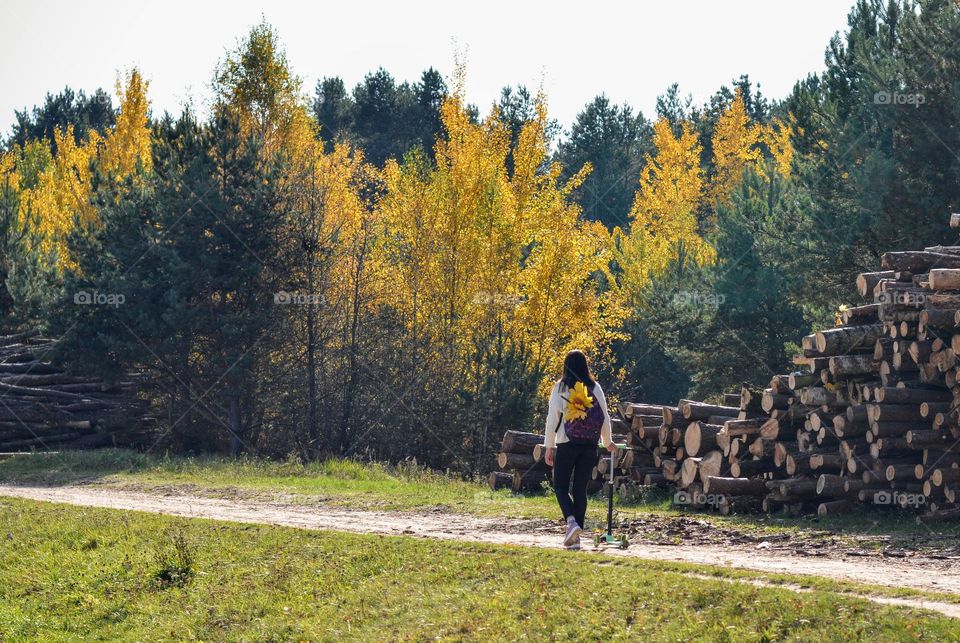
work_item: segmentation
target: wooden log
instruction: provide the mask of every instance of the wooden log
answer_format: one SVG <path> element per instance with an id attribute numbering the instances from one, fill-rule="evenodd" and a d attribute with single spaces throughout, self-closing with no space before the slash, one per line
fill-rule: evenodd
<path id="1" fill-rule="evenodd" d="M 929 309 L 960 309 L 960 294 L 952 293 L 934 293 L 924 295 L 923 304 Z"/>
<path id="2" fill-rule="evenodd" d="M 741 387 L 739 406 L 741 410 L 750 411 L 756 411 L 761 410 L 761 406 L 763 394 L 763 390 L 753 388 L 746 386 Z"/>
<path id="3" fill-rule="evenodd" d="M 873 404 L 867 405 L 867 417 L 869 422 L 908 421 L 919 421 L 923 419 L 919 406 L 914 404 L 899 405 L 891 404 L 878 404 Z"/>
<path id="4" fill-rule="evenodd" d="M 809 387 L 802 390 L 800 394 L 800 403 L 807 406 L 836 406 L 841 405 L 841 401 L 836 392 L 820 387 Z"/>
<path id="5" fill-rule="evenodd" d="M 680 400 L 678 406 L 684 418 L 690 420 L 706 420 L 711 416 L 725 416 L 735 418 L 738 414 L 740 409 L 737 407 L 728 407 L 708 404 L 691 400 Z"/>
<path id="6" fill-rule="evenodd" d="M 875 485 L 879 483 L 887 483 L 885 475 L 885 471 L 883 472 L 872 470 L 864 470 L 861 474 L 861 479 L 864 485 L 868 486 Z M 889 488 L 888 484 L 885 488 Z"/>
<path id="7" fill-rule="evenodd" d="M 631 418 L 635 415 L 650 415 L 659 416 L 662 420 L 662 415 L 664 406 L 660 405 L 635 403 L 630 403 L 626 405 L 628 411 L 624 414 Z"/>
<path id="8" fill-rule="evenodd" d="M 767 491 L 765 480 L 754 478 L 741 478 L 710 476 L 703 481 L 704 493 L 715 494 L 744 495 L 764 495 Z"/>
<path id="9" fill-rule="evenodd" d="M 104 386 L 104 382 L 85 377 L 78 377 L 69 375 L 64 373 L 54 374 L 46 374 L 27 373 L 23 374 L 15 374 L 0 376 L 0 382 L 17 385 L 33 387 L 42 387 L 67 384 L 93 384 L 99 386 Z"/>
<path id="10" fill-rule="evenodd" d="M 868 410 L 866 404 L 848 406 L 844 413 L 849 423 L 853 423 L 868 422 L 869 420 Z"/>
<path id="11" fill-rule="evenodd" d="M 795 478 L 786 480 L 778 481 L 775 487 L 780 495 L 784 497 L 800 498 L 805 497 L 812 498 L 816 496 L 817 480 L 806 478 Z"/>
<path id="12" fill-rule="evenodd" d="M 960 468 L 948 468 L 940 467 L 932 470 L 929 478 L 934 485 L 938 487 L 948 483 L 960 482 Z"/>
<path id="13" fill-rule="evenodd" d="M 664 406 L 662 410 L 663 422 L 668 425 L 675 426 L 675 422 L 683 421 L 683 418 L 679 411 L 678 407 Z M 682 426 L 686 426 L 685 422 Z"/>
<path id="14" fill-rule="evenodd" d="M 793 476 L 804 474 L 811 471 L 810 460 L 812 454 L 806 453 L 798 453 L 796 454 L 788 454 L 785 459 L 785 470 L 788 475 Z"/>
<path id="15" fill-rule="evenodd" d="M 883 324 L 872 324 L 866 325 L 833 328 L 821 331 L 815 334 L 815 342 L 817 351 L 824 356 L 844 354 L 856 351 L 868 350 L 872 352 L 875 343 L 883 332 Z"/>
<path id="16" fill-rule="evenodd" d="M 695 457 L 691 457 L 683 460 L 680 469 L 680 482 L 679 486 L 683 489 L 689 487 L 692 483 L 696 481 L 699 469 L 697 468 L 701 458 Z"/>
<path id="17" fill-rule="evenodd" d="M 894 273 L 891 269 L 886 271 L 861 273 L 856 279 L 856 285 L 859 295 L 865 298 L 871 296 L 875 288 L 881 280 L 888 279 L 894 279 Z"/>
<path id="18" fill-rule="evenodd" d="M 644 486 L 665 486 L 667 481 L 666 476 L 661 473 L 655 474 L 647 474 L 644 478 L 643 482 Z"/>
<path id="19" fill-rule="evenodd" d="M 795 397 L 792 394 L 788 395 L 775 393 L 772 389 L 765 389 L 762 395 L 761 402 L 761 407 L 764 412 L 768 413 L 775 409 L 785 409 L 789 407 Z"/>
<path id="20" fill-rule="evenodd" d="M 842 311 L 841 320 L 844 325 L 851 325 L 876 323 L 880 312 L 880 303 L 869 304 L 847 308 Z"/>
<path id="21" fill-rule="evenodd" d="M 759 417 L 750 419 L 736 420 L 729 420 L 724 423 L 723 428 L 725 434 L 731 437 L 754 436 L 759 435 L 762 428 L 768 420 L 767 418 Z"/>
<path id="22" fill-rule="evenodd" d="M 535 445 L 532 454 L 533 459 L 538 462 L 543 461 L 544 459 L 546 448 L 542 443 Z"/>
<path id="23" fill-rule="evenodd" d="M 816 493 L 822 496 L 841 496 L 846 494 L 844 483 L 848 479 L 835 474 L 822 474 L 817 478 Z"/>
<path id="24" fill-rule="evenodd" d="M 924 523 L 931 523 L 953 521 L 960 519 L 960 507 L 953 507 L 929 512 L 920 516 L 919 519 Z"/>
<path id="25" fill-rule="evenodd" d="M 818 471 L 822 473 L 827 472 L 840 472 L 846 463 L 838 453 L 819 453 L 817 454 L 812 454 L 810 460 L 810 466 L 811 470 Z"/>
<path id="26" fill-rule="evenodd" d="M 46 362 L 31 360 L 31 361 L 15 363 L 0 363 L 0 374 L 5 375 L 30 374 L 42 375 L 61 374 L 65 372 L 62 368 Z"/>
<path id="27" fill-rule="evenodd" d="M 499 489 L 511 487 L 513 479 L 512 473 L 503 472 L 501 471 L 493 471 L 488 475 L 487 482 L 491 489 L 495 491 Z"/>
<path id="28" fill-rule="evenodd" d="M 788 377 L 788 385 L 791 390 L 796 391 L 801 388 L 817 383 L 819 379 L 818 375 L 811 373 L 793 372 Z"/>
<path id="29" fill-rule="evenodd" d="M 717 508 L 722 515 L 743 514 L 752 514 L 762 510 L 762 499 L 757 496 L 734 496 L 724 495 L 719 500 Z"/>
<path id="30" fill-rule="evenodd" d="M 675 481 L 679 475 L 681 466 L 677 461 L 671 458 L 666 458 L 661 460 L 661 470 L 665 478 L 670 481 Z"/>
<path id="31" fill-rule="evenodd" d="M 865 488 L 863 481 L 859 479 L 849 478 L 844 478 L 843 490 L 846 495 L 853 495 L 858 494 L 859 491 Z"/>
<path id="32" fill-rule="evenodd" d="M 929 272 L 933 268 L 960 268 L 960 256 L 943 253 L 938 253 L 922 251 L 904 251 L 900 252 L 888 252 L 883 254 L 881 258 L 882 267 L 889 270 L 900 271 L 906 270 L 915 273 Z"/>
<path id="33" fill-rule="evenodd" d="M 951 403 L 947 402 L 940 403 L 928 402 L 923 402 L 920 406 L 920 414 L 922 418 L 931 419 L 938 413 L 946 413 L 950 411 L 951 407 Z"/>
<path id="34" fill-rule="evenodd" d="M 740 406 L 741 397 L 739 393 L 728 393 L 723 395 L 723 406 Z"/>
<path id="35" fill-rule="evenodd" d="M 508 430 L 504 434 L 501 446 L 501 452 L 524 454 L 532 454 L 534 447 L 538 444 L 542 444 L 544 440 L 544 436 L 539 434 L 527 432 Z"/>
<path id="36" fill-rule="evenodd" d="M 818 431 L 823 427 L 828 426 L 832 429 L 833 423 L 833 419 L 839 415 L 839 414 L 830 411 L 829 407 L 820 409 L 808 415 L 809 426 L 809 430 L 813 432 Z"/>
<path id="37" fill-rule="evenodd" d="M 707 476 L 718 476 L 726 472 L 725 462 L 722 454 L 718 451 L 710 451 L 702 456 L 698 465 L 698 476 L 702 481 Z"/>
<path id="38" fill-rule="evenodd" d="M 921 311 L 919 320 L 922 326 L 947 330 L 951 331 L 956 329 L 956 324 L 957 314 L 960 310 L 955 308 L 932 308 Z"/>
<path id="39" fill-rule="evenodd" d="M 546 462 L 535 460 L 532 454 L 523 454 L 504 452 L 500 452 L 497 457 L 497 464 L 500 469 L 514 469 L 523 471 L 536 469 L 543 471 L 547 470 Z"/>
<path id="40" fill-rule="evenodd" d="M 854 354 L 846 355 L 834 356 L 830 358 L 829 367 L 830 373 L 836 378 L 848 377 L 852 376 L 868 374 L 875 371 L 873 355 L 869 354 Z"/>
<path id="41" fill-rule="evenodd" d="M 758 438 L 750 444 L 748 450 L 750 454 L 758 458 L 768 458 L 774 456 L 776 446 L 775 443 L 764 440 L 762 438 Z"/>
<path id="42" fill-rule="evenodd" d="M 914 449 L 936 449 L 947 448 L 956 441 L 951 436 L 941 431 L 931 430 L 925 430 L 915 431 L 911 430 L 906 433 L 906 441 L 909 446 Z"/>
<path id="43" fill-rule="evenodd" d="M 527 471 L 529 472 L 514 471 L 512 479 L 511 488 L 515 491 L 529 491 L 541 489 L 544 482 L 548 481 L 548 475 L 541 471 Z"/>
<path id="44" fill-rule="evenodd" d="M 849 512 L 853 509 L 853 503 L 846 499 L 840 499 L 838 500 L 830 501 L 819 504 L 817 510 L 818 517 L 822 517 Z"/>
<path id="45" fill-rule="evenodd" d="M 905 464 L 895 465 L 891 464 L 885 468 L 885 477 L 888 482 L 899 481 L 908 481 L 917 479 L 917 466 L 923 467 L 922 465 L 910 464 Z"/>
<path id="46" fill-rule="evenodd" d="M 787 456 L 799 452 L 797 445 L 791 444 L 784 442 L 775 442 L 773 461 L 777 467 L 781 467 L 785 466 Z"/>
<path id="47" fill-rule="evenodd" d="M 53 446 L 58 446 L 62 443 L 77 439 L 87 436 L 80 435 L 75 431 L 68 431 L 55 434 L 45 435 L 41 437 L 32 437 L 15 440 L 6 440 L 0 443 L 0 451 L 13 451 L 26 449 L 28 450 L 37 448 L 48 449 Z M 109 436 L 101 434 L 87 434 L 102 439 L 109 440 Z"/>
<path id="48" fill-rule="evenodd" d="M 839 451 L 842 458 L 848 460 L 860 454 L 864 454 L 869 452 L 869 445 L 866 440 L 861 438 L 862 439 L 846 439 L 841 441 L 839 445 Z"/>
<path id="49" fill-rule="evenodd" d="M 874 395 L 878 403 L 896 404 L 920 404 L 924 402 L 949 402 L 953 399 L 950 391 L 938 389 L 931 389 L 888 387 L 879 387 L 874 391 Z"/>
<path id="50" fill-rule="evenodd" d="M 927 429 L 924 425 L 916 421 L 889 421 L 887 422 L 872 422 L 870 426 L 873 436 L 877 438 L 892 437 L 905 437 L 908 432 L 920 430 L 921 431 Z"/>
<path id="51" fill-rule="evenodd" d="M 768 441 L 794 441 L 796 437 L 796 433 L 792 428 L 792 424 L 787 421 L 783 421 L 777 418 L 771 418 L 764 423 L 760 429 L 759 436 Z"/>
<path id="52" fill-rule="evenodd" d="M 850 438 L 865 435 L 869 430 L 869 425 L 866 420 L 857 422 L 850 421 L 847 415 L 837 415 L 833 420 L 833 428 L 835 435 L 840 438 Z"/>
<path id="53" fill-rule="evenodd" d="M 662 413 L 654 415 L 650 415 L 634 413 L 631 418 L 631 422 L 630 426 L 631 430 L 639 432 L 649 428 L 658 428 L 663 424 Z"/>
<path id="54" fill-rule="evenodd" d="M 780 468 L 774 463 L 772 459 L 768 458 L 767 459 L 749 460 L 739 460 L 730 464 L 730 475 L 736 478 L 756 476 L 776 471 Z"/>
<path id="55" fill-rule="evenodd" d="M 719 425 L 709 424 L 697 421 L 690 424 L 684 433 L 684 448 L 687 454 L 692 456 L 701 455 L 707 451 L 717 447 L 717 436 L 723 427 Z"/>

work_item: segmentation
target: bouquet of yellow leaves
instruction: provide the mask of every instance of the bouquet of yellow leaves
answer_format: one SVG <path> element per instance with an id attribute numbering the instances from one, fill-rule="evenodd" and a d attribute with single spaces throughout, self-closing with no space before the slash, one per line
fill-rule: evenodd
<path id="1" fill-rule="evenodd" d="M 575 421 L 587 417 L 587 411 L 593 407 L 594 401 L 583 382 L 577 382 L 574 387 L 570 392 L 565 413 L 565 417 L 567 421 Z"/>

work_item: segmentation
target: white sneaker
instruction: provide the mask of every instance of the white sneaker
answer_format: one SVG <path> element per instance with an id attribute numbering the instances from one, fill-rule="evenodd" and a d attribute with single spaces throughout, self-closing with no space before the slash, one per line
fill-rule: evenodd
<path id="1" fill-rule="evenodd" d="M 580 540 L 579 535 L 570 545 L 565 544 L 564 547 L 567 550 L 578 551 L 581 549 Z"/>
<path id="2" fill-rule="evenodd" d="M 574 520 L 568 521 L 568 525 L 565 537 L 563 543 L 566 548 L 576 542 L 578 549 L 579 547 L 579 540 L 582 530 L 578 523 Z"/>

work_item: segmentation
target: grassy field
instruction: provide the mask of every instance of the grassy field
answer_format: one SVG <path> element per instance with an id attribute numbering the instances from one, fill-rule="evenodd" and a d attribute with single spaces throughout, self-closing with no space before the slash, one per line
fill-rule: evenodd
<path id="1" fill-rule="evenodd" d="M 483 515 L 503 515 L 506 511 L 517 517 L 557 517 L 556 501 L 542 494 L 518 495 L 506 490 L 494 492 L 480 481 L 463 480 L 411 464 L 395 466 L 341 459 L 306 464 L 248 458 L 226 459 L 212 457 L 194 458 L 149 456 L 124 450 L 100 450 L 16 457 L 0 461 L 0 482 L 55 484 L 92 481 L 109 484 L 147 486 L 182 485 L 212 492 L 237 490 L 291 494 L 315 499 L 320 498 L 331 504 L 359 508 L 394 510 L 411 510 L 439 507 L 453 511 Z"/>
<path id="2" fill-rule="evenodd" d="M 949 619 L 897 607 L 883 607 L 826 591 L 797 594 L 788 590 L 693 578 L 637 561 L 616 561 L 569 552 L 540 552 L 520 548 L 431 542 L 411 538 L 362 536 L 221 523 L 0 499 L 0 640 L 129 639 L 333 640 L 348 637 L 364 640 L 477 640 L 510 639 L 775 641 L 780 640 L 945 640 L 960 637 L 960 624 Z"/>
<path id="3" fill-rule="evenodd" d="M 179 486 L 200 494 L 231 495 L 239 491 L 252 494 L 286 494 L 290 500 L 318 501 L 344 507 L 402 511 L 440 508 L 454 512 L 500 517 L 558 519 L 558 509 L 551 493 L 515 494 L 506 490 L 492 491 L 482 480 L 464 480 L 410 464 L 395 466 L 338 459 L 306 464 L 247 458 L 239 459 L 150 456 L 123 450 L 101 450 L 25 456 L 0 460 L 0 483 L 49 484 L 92 483 L 149 489 Z M 721 517 L 709 514 L 699 514 L 703 519 L 750 532 L 773 533 L 803 529 L 833 529 L 851 536 L 882 533 L 907 537 L 915 533 L 928 534 L 930 529 L 918 526 L 909 512 L 866 509 L 814 521 L 763 515 Z M 683 511 L 672 507 L 669 493 L 653 491 L 639 503 L 626 505 L 617 502 L 618 514 L 628 519 L 646 514 L 677 515 Z M 591 502 L 588 514 L 588 525 L 599 526 L 606 519 L 603 502 Z M 939 536 L 960 537 L 960 525 L 945 523 L 933 527 Z M 864 546 L 882 546 L 879 541 Z"/>

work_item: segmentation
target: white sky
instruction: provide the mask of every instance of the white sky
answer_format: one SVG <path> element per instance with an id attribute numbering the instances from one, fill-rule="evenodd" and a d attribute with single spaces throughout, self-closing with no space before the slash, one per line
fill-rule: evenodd
<path id="1" fill-rule="evenodd" d="M 504 85 L 545 86 L 552 116 L 566 129 L 584 104 L 603 91 L 617 103 L 626 101 L 651 117 L 657 95 L 675 82 L 698 103 L 742 73 L 749 73 L 769 98 L 781 98 L 789 92 L 795 81 L 823 68 L 824 51 L 832 34 L 845 29 L 845 17 L 854 0 L 773 0 L 588 2 L 497 0 L 469 4 L 437 1 L 374 2 L 369 0 L 337 0 L 333 2 L 171 1 L 144 3 L 106 1 L 0 0 L 0 115 L 0 134 L 9 134 L 15 110 L 41 103 L 45 94 L 69 85 L 76 90 L 111 89 L 118 70 L 137 65 L 149 80 L 154 115 L 178 110 L 187 99 L 203 105 L 214 64 L 263 16 L 279 30 L 292 65 L 310 92 L 318 79 L 339 74 L 351 89 L 367 72 L 383 65 L 397 80 L 416 80 L 422 70 L 432 65 L 448 76 L 457 51 L 465 51 L 468 68 L 467 98 L 485 111 Z"/>

